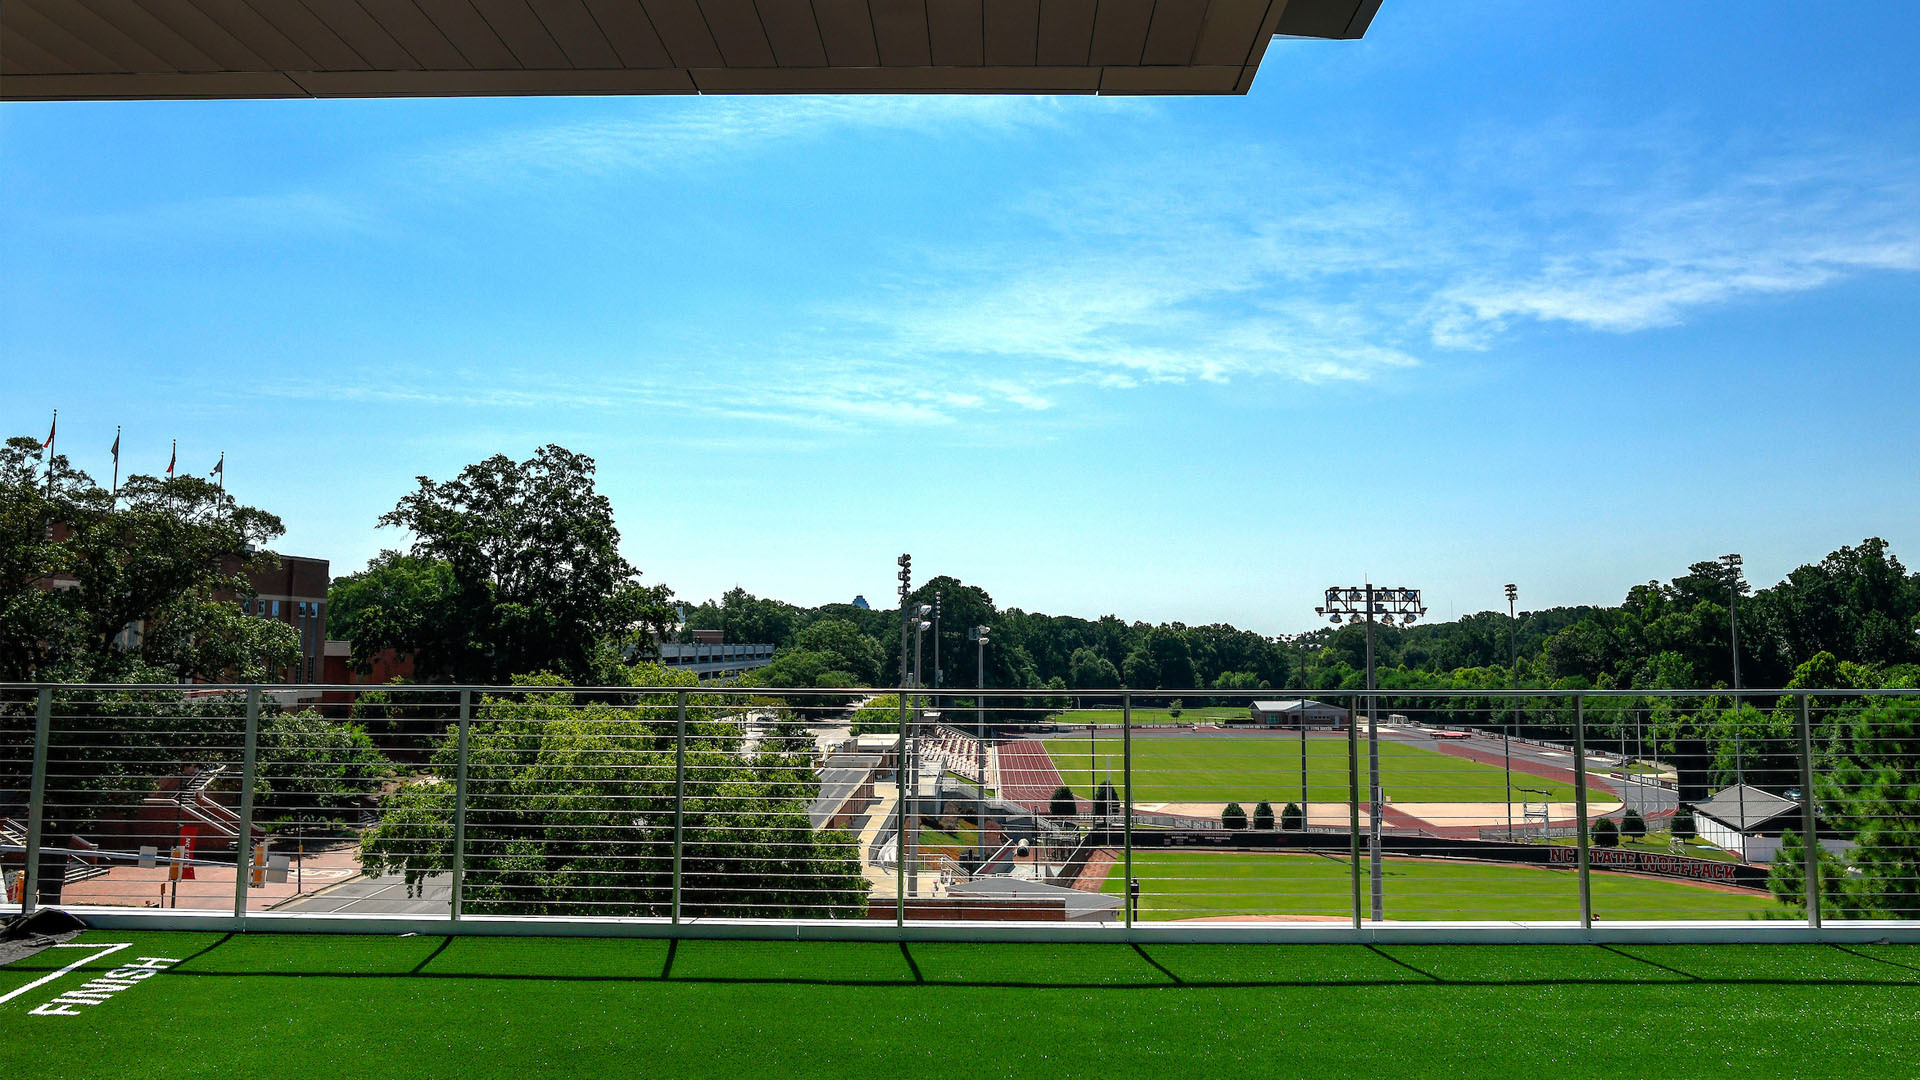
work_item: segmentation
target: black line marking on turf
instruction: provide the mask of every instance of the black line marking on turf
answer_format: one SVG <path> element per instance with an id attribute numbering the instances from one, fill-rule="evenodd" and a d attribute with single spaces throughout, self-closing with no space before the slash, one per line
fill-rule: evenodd
<path id="1" fill-rule="evenodd" d="M 1411 988 L 1427 985 L 1400 979 L 1205 980 L 1184 982 L 1176 986 L 1163 982 L 1138 983 L 1071 981 L 951 980 L 919 984 L 906 979 L 848 979 L 781 977 L 678 976 L 672 981 L 683 984 L 832 986 L 837 987 L 910 987 L 920 985 L 961 988 L 1173 991 L 1183 989 L 1259 989 L 1263 988 L 1332 989 L 1352 987 Z M 601 975 L 513 973 L 423 972 L 415 976 L 400 972 L 278 971 L 184 971 L 169 969 L 169 976 L 236 978 L 250 977 L 367 979 L 406 978 L 449 980 L 608 983 L 652 983 L 660 981 L 657 975 Z M 1565 978 L 1496 979 L 1443 979 L 1415 969 L 1437 986 L 1474 988 L 1595 986 L 1672 987 L 1679 985 L 1671 979 L 1625 978 L 1569 980 Z M 1750 987 L 1913 987 L 1907 979 L 1757 978 L 1689 977 L 1699 985 Z"/>
<path id="2" fill-rule="evenodd" d="M 1176 985 L 1184 985 L 1185 981 L 1145 951 L 1139 943 L 1133 943 L 1132 948 L 1139 956 Z"/>
<path id="3" fill-rule="evenodd" d="M 409 975 L 418 975 L 434 960 L 438 958 L 450 945 L 453 936 L 449 935 L 443 937 L 439 944 L 410 971 Z"/>
<path id="4" fill-rule="evenodd" d="M 1598 944 L 1599 948 L 1642 964 L 1680 976 L 1695 982 L 1707 982 L 1702 976 L 1656 961 L 1630 953 L 1611 944 Z"/>
<path id="5" fill-rule="evenodd" d="M 174 967 L 175 971 L 196 959 L 227 943 L 235 936 L 233 932 L 227 932 L 213 942 L 178 962 Z"/>
<path id="6" fill-rule="evenodd" d="M 1420 975 L 1435 983 L 1448 983 L 1449 981 L 1390 954 L 1373 944 L 1368 944 L 1364 946 L 1370 951 L 1386 959 L 1396 965 Z M 1553 984 L 1558 984 L 1561 980 L 1550 980 Z M 1503 981 L 1499 985 L 1509 985 Z"/>
<path id="7" fill-rule="evenodd" d="M 918 966 L 909 949 L 907 942 L 901 941 L 899 945 L 900 951 L 912 974 L 914 984 L 924 984 L 925 980 Z"/>
<path id="8" fill-rule="evenodd" d="M 1910 971 L 1920 972 L 1920 968 L 1881 957 L 1860 952 L 1843 944 L 1834 943 L 1831 947 L 1847 954 Z"/>
<path id="9" fill-rule="evenodd" d="M 672 978 L 673 967 L 677 953 L 677 949 L 680 939 L 671 937 L 659 978 L 664 981 Z"/>

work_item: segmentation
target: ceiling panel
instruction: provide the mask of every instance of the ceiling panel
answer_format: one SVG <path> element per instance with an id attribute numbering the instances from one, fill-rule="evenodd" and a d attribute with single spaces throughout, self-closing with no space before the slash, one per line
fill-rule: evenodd
<path id="1" fill-rule="evenodd" d="M 536 17 L 561 49 L 569 66 L 577 68 L 611 69 L 623 66 L 619 56 L 593 16 L 581 0 L 526 0 Z"/>
<path id="2" fill-rule="evenodd" d="M 675 66 L 683 68 L 721 67 L 723 61 L 696 0 L 644 0 L 644 6 Z"/>
<path id="3" fill-rule="evenodd" d="M 866 92 L 1245 93 L 1277 31 L 1356 38 L 1369 28 L 1380 0 L 0 0 L 0 99 L 567 94 Z"/>
<path id="4" fill-rule="evenodd" d="M 924 0 L 868 0 L 882 66 L 891 67 L 925 67 L 930 65 L 930 44 Z"/>
<path id="5" fill-rule="evenodd" d="M 1096 0 L 1041 0 L 1037 41 L 1037 63 L 1044 65 L 1085 65 L 1088 61 L 1097 6 Z"/>
<path id="6" fill-rule="evenodd" d="M 374 69 L 387 70 L 417 69 L 423 66 L 378 22 L 355 0 L 302 0 L 309 10 Z"/>
<path id="7" fill-rule="evenodd" d="M 519 61 L 487 21 L 468 0 L 414 0 L 416 6 L 442 35 L 457 49 L 467 67 L 485 70 L 498 70 L 520 66 Z"/>
<path id="8" fill-rule="evenodd" d="M 622 67 L 661 68 L 672 66 L 672 62 L 644 9 L 636 0 L 585 0 L 587 8 L 615 51 Z"/>
<path id="9" fill-rule="evenodd" d="M 776 62 L 780 67 L 825 67 L 828 63 L 826 50 L 811 5 L 790 0 L 761 0 L 758 6 L 760 18 Z"/>
<path id="10" fill-rule="evenodd" d="M 302 4 L 269 3 L 264 0 L 253 0 L 251 5 L 257 13 L 311 59 L 318 68 L 330 70 L 364 70 L 369 66 L 353 49 Z"/>
<path id="11" fill-rule="evenodd" d="M 932 65 L 940 67 L 976 67 L 983 64 L 983 13 L 981 0 L 926 0 Z"/>
<path id="12" fill-rule="evenodd" d="M 758 13 L 752 0 L 700 0 L 700 6 L 726 67 L 773 67 L 777 65 Z"/>
<path id="13" fill-rule="evenodd" d="M 984 0 L 983 20 L 984 38 L 984 63 L 988 65 L 1030 65 L 1036 63 L 1036 49 L 1039 30 L 1039 0 Z"/>
<path id="14" fill-rule="evenodd" d="M 875 67 L 880 63 L 871 14 L 866 0 L 812 0 L 816 23 L 822 37 L 829 64 L 839 67 Z"/>
<path id="15" fill-rule="evenodd" d="M 1191 63 L 1208 5 L 1208 0 L 1159 0 L 1155 5 L 1141 60 L 1142 65 L 1186 65 Z"/>

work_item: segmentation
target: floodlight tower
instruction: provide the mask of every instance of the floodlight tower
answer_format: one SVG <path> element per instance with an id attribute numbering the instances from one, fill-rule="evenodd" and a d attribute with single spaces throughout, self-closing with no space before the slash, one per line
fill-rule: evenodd
<path id="1" fill-rule="evenodd" d="M 1513 703 L 1510 722 L 1507 730 L 1503 732 L 1503 751 L 1506 793 L 1507 841 L 1511 842 L 1513 838 L 1513 827 L 1511 811 L 1512 797 L 1510 739 L 1517 731 L 1519 705 L 1517 696 Z M 1504 586 L 1510 609 L 1510 637 L 1512 662 L 1510 669 L 1509 689 L 1517 689 L 1517 585 L 1510 583 Z"/>
<path id="2" fill-rule="evenodd" d="M 987 770 L 984 731 L 984 694 L 976 694 L 976 753 L 979 826 L 976 840 L 980 847 L 980 859 L 983 863 L 989 853 L 986 849 L 987 798 L 986 793 Z M 984 691 L 986 683 L 986 673 L 984 663 L 984 652 L 989 640 L 990 628 L 984 624 L 973 628 L 971 636 L 977 645 L 977 688 Z"/>
<path id="3" fill-rule="evenodd" d="M 1366 673 L 1370 782 L 1369 858 L 1371 885 L 1371 918 L 1376 922 L 1383 920 L 1383 888 L 1380 839 L 1383 803 L 1379 765 L 1374 626 L 1377 617 L 1382 617 L 1390 625 L 1398 618 L 1402 626 L 1408 626 L 1427 611 L 1418 589 L 1374 587 L 1369 583 L 1359 587 L 1331 587 L 1327 589 L 1325 605 L 1315 609 L 1317 613 L 1329 617 L 1331 622 L 1352 621 L 1364 616 L 1366 627 Z"/>
<path id="4" fill-rule="evenodd" d="M 1740 678 L 1737 619 L 1737 604 L 1741 591 L 1741 571 L 1744 559 L 1736 552 L 1721 556 L 1720 562 L 1726 567 L 1729 592 L 1729 602 L 1733 721 L 1732 726 L 1735 745 L 1736 786 L 1742 830 L 1748 828 L 1745 812 L 1745 797 L 1742 738 L 1740 728 Z"/>
<path id="5" fill-rule="evenodd" d="M 908 895 L 917 896 L 920 821 L 918 811 L 920 764 L 918 753 L 918 739 L 914 735 L 921 724 L 924 699 L 918 692 L 922 685 L 922 650 L 924 633 L 931 625 L 926 618 L 933 608 L 923 603 L 914 607 L 914 659 L 912 675 L 913 699 L 910 717 L 911 728 L 903 726 L 898 749 L 902 756 L 911 758 L 906 778 L 911 791 L 901 793 L 908 805 L 908 824 L 910 829 L 908 858 L 912 869 L 902 868 L 908 875 Z"/>

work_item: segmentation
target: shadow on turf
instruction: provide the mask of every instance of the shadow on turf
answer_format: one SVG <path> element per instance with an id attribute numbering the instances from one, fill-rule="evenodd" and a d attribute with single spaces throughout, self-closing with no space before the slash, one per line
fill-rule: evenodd
<path id="1" fill-rule="evenodd" d="M 1567 946 L 1563 948 L 1601 950 L 1658 972 L 1643 978 L 1577 974 L 1547 978 L 1456 978 L 1440 975 L 1376 945 L 1357 946 L 1420 978 L 1197 979 L 1178 975 L 1145 947 L 1134 943 L 1130 948 L 1163 982 L 926 978 L 907 943 L 898 944 L 912 978 L 837 978 L 784 976 L 677 976 L 672 972 L 681 941 L 671 938 L 659 975 L 584 974 L 559 972 L 437 972 L 426 970 L 454 941 L 444 936 L 431 952 L 406 972 L 371 972 L 197 969 L 191 963 L 217 951 L 236 935 L 229 933 L 184 959 L 169 971 L 170 976 L 240 978 L 261 976 L 342 979 L 406 979 L 606 983 L 655 983 L 881 987 L 939 986 L 951 988 L 1137 990 L 1380 987 L 1544 987 L 1569 985 L 1624 986 L 1676 985 L 1676 979 L 1702 986 L 1802 986 L 1913 987 L 1916 981 L 1907 978 L 1739 977 L 1695 973 L 1612 945 Z M 1908 972 L 1920 973 L 1920 968 L 1834 943 L 1825 948 Z"/>

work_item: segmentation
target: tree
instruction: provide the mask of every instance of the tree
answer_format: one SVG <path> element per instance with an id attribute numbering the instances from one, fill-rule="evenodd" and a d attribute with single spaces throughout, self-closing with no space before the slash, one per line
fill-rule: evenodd
<path id="1" fill-rule="evenodd" d="M 1071 789 L 1065 785 L 1060 785 L 1052 794 L 1049 801 L 1049 811 L 1052 816 L 1059 817 L 1072 817 L 1078 814 L 1078 803 Z"/>
<path id="2" fill-rule="evenodd" d="M 1248 818 L 1244 809 L 1236 802 L 1229 802 L 1223 810 L 1221 818 L 1223 827 L 1229 830 L 1244 830 L 1248 828 Z"/>
<path id="3" fill-rule="evenodd" d="M 1614 848 L 1619 846 L 1621 838 L 1619 826 L 1610 818 L 1603 817 L 1593 823 L 1590 835 L 1591 842 L 1596 846 L 1606 848 Z"/>
<path id="4" fill-rule="evenodd" d="M 1827 821 L 1854 841 L 1840 897 L 1840 911 L 1855 918 L 1904 918 L 1920 908 L 1920 784 L 1915 781 L 1916 763 L 1920 763 L 1920 699 L 1881 699 L 1849 717 L 1835 736 L 1831 763 L 1816 774 L 1815 790 Z"/>
<path id="5" fill-rule="evenodd" d="M 1257 804 L 1253 816 L 1253 829 L 1258 830 L 1273 830 L 1276 824 L 1274 811 L 1269 802 L 1263 800 Z"/>
<path id="6" fill-rule="evenodd" d="M 620 706 L 561 693 L 483 697 L 469 736 L 464 902 L 470 911 L 500 914 L 601 914 L 666 915 L 671 907 L 676 777 L 675 714 L 670 694 L 643 697 Z M 854 837 L 842 831 L 813 831 L 807 810 L 819 787 L 806 756 L 765 749 L 748 756 L 739 725 L 705 711 L 688 725 L 684 778 L 683 913 L 693 916 L 788 918 L 857 918 L 864 914 L 867 890 Z M 410 887 L 451 869 L 454 741 L 448 739 L 433 760 L 437 775 L 403 787 L 386 801 L 380 823 L 365 836 L 361 861 L 370 872 L 402 874 Z M 640 666 L 632 678 L 653 685 L 692 685 L 691 675 Z"/>
<path id="7" fill-rule="evenodd" d="M 373 658 L 388 649 L 411 654 L 418 671 L 435 672 L 451 671 L 464 645 L 449 629 L 457 624 L 457 588 L 451 563 L 444 559 L 418 557 L 390 550 L 377 554 L 361 572 L 335 577 L 328 590 L 328 625 L 330 637 L 353 642 L 353 663 L 363 672 L 370 670 Z"/>
<path id="8" fill-rule="evenodd" d="M 1670 822 L 1670 833 L 1674 839 L 1684 842 L 1692 841 L 1697 835 L 1697 827 L 1694 813 L 1691 807 L 1681 806 L 1674 814 Z"/>
<path id="9" fill-rule="evenodd" d="M 1176 698 L 1171 700 L 1168 705 L 1168 713 L 1170 718 L 1177 720 L 1184 710 L 1184 702 L 1180 699 Z"/>
<path id="10" fill-rule="evenodd" d="M 900 696 L 896 694 L 877 695 L 852 713 L 850 721 L 852 735 L 895 733 L 899 731 L 900 711 Z"/>
<path id="11" fill-rule="evenodd" d="M 1625 812 L 1621 821 L 1620 830 L 1623 837 L 1629 840 L 1639 840 L 1646 837 L 1648 830 L 1645 820 L 1638 810 L 1629 807 Z"/>
<path id="12" fill-rule="evenodd" d="M 446 483 L 418 476 L 418 487 L 378 520 L 380 525 L 406 529 L 415 536 L 409 554 L 418 559 L 445 561 L 451 577 L 451 593 L 433 618 L 394 618 L 395 638 L 368 644 L 394 648 L 430 665 L 422 677 L 498 685 L 527 672 L 550 671 L 579 681 L 594 673 L 596 652 L 605 638 L 620 639 L 629 650 L 644 652 L 663 635 L 672 616 L 664 586 L 642 587 L 639 572 L 619 553 L 611 503 L 594 489 L 594 460 L 550 444 L 520 463 L 500 454 L 468 467 Z"/>
<path id="13" fill-rule="evenodd" d="M 1090 648 L 1081 647 L 1072 651 L 1067 678 L 1068 685 L 1074 689 L 1113 689 L 1121 686 L 1121 676 L 1113 663 Z"/>
<path id="14" fill-rule="evenodd" d="M 826 618 L 809 624 L 796 635 L 793 647 L 825 654 L 830 658 L 834 669 L 849 672 L 860 686 L 872 686 L 880 681 L 884 659 L 876 642 L 865 634 L 850 619 Z"/>
<path id="15" fill-rule="evenodd" d="M 1121 812 L 1121 805 L 1117 790 L 1110 781 L 1103 781 L 1096 789 L 1092 813 L 1104 819 L 1118 816 Z"/>
<path id="16" fill-rule="evenodd" d="M 266 814 L 345 822 L 356 821 L 362 804 L 379 789 L 382 778 L 392 766 L 358 725 L 328 719 L 311 710 L 263 716 L 258 729 L 256 808 Z"/>
<path id="17" fill-rule="evenodd" d="M 1298 804 L 1288 803 L 1282 810 L 1280 820 L 1280 829 L 1290 831 L 1304 831 L 1305 827 L 1304 812 Z"/>
<path id="18" fill-rule="evenodd" d="M 240 503 L 199 477 L 128 476 L 116 498 L 57 454 L 41 469 L 39 441 L 13 437 L 0 450 L 0 681 L 269 681 L 299 653 L 295 631 L 279 622 L 247 617 L 237 601 L 253 594 L 245 572 L 278 565 L 266 544 L 283 533 L 279 518 Z"/>

